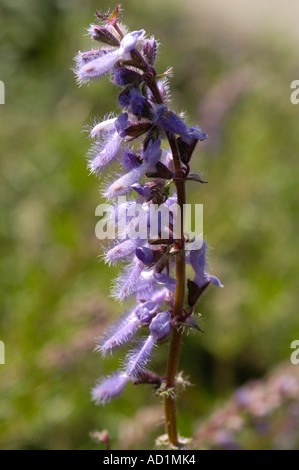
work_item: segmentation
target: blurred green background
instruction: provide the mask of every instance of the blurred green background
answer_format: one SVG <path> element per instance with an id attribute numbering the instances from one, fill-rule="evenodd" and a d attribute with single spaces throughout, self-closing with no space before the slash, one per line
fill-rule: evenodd
<path id="1" fill-rule="evenodd" d="M 91 449 L 101 448 L 90 438 L 89 432 L 106 428 L 110 434 L 113 448 L 152 448 L 154 439 L 164 432 L 161 404 L 150 388 L 129 385 L 122 397 L 103 408 L 96 407 L 90 400 L 89 391 L 99 377 L 116 368 L 117 359 L 103 361 L 93 350 L 95 338 L 122 309 L 108 296 L 110 283 L 116 271 L 99 262 L 100 244 L 95 235 L 95 208 L 101 201 L 98 181 L 88 173 L 84 156 L 89 146 L 87 134 L 81 132 L 84 125 L 116 108 L 117 91 L 107 79 L 78 89 L 71 69 L 75 53 L 91 46 L 85 30 L 94 19 L 94 11 L 115 7 L 113 2 L 83 0 L 0 0 L 0 78 L 5 84 L 6 104 L 0 107 L 1 197 L 1 313 L 0 336 L 6 347 L 6 365 L 0 365 L 0 448 L 5 449 Z M 298 4 L 289 0 L 286 18 L 266 0 L 261 7 L 257 2 L 243 2 L 243 9 L 232 2 L 126 0 L 123 20 L 132 30 L 143 28 L 161 41 L 161 47 L 157 67 L 162 73 L 169 65 L 175 67 L 171 85 L 174 110 L 187 110 L 189 122 L 200 125 L 211 138 L 199 146 L 193 161 L 193 171 L 201 171 L 210 184 L 199 186 L 190 182 L 187 200 L 204 204 L 204 234 L 211 247 L 211 270 L 225 285 L 224 289 L 210 288 L 197 308 L 205 334 L 195 333 L 185 337 L 180 365 L 194 386 L 187 389 L 179 400 L 179 427 L 182 435 L 191 437 L 201 422 L 238 387 L 249 380 L 262 377 L 276 365 L 289 360 L 291 342 L 299 337 L 299 324 L 296 299 L 298 269 L 296 220 L 298 212 L 297 182 L 299 141 L 298 124 L 298 107 L 290 103 L 290 83 L 299 77 L 298 60 L 291 18 L 298 16 Z M 157 371 L 164 373 L 167 348 L 165 344 L 153 362 Z M 259 446 L 257 437 L 250 445 L 254 448 Z"/>

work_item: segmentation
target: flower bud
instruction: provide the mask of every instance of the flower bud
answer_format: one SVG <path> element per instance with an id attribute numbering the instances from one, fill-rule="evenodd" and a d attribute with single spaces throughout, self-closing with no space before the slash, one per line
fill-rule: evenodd
<path id="1" fill-rule="evenodd" d="M 89 31 L 91 35 L 92 39 L 99 41 L 111 46 L 119 47 L 120 43 L 118 39 L 112 34 L 110 32 L 108 29 L 102 26 L 98 25 L 91 25 Z"/>
<path id="2" fill-rule="evenodd" d="M 150 119 L 152 116 L 152 107 L 148 100 L 144 97 L 141 94 L 137 89 L 133 89 L 130 95 L 130 99 L 129 103 L 131 111 L 134 115 L 138 117 L 142 117 Z"/>
<path id="3" fill-rule="evenodd" d="M 152 315 L 154 315 L 159 305 L 155 302 L 149 301 L 139 305 L 136 310 L 136 315 L 139 319 L 141 323 L 146 323 L 150 321 Z"/>
<path id="4" fill-rule="evenodd" d="M 155 317 L 154 317 L 150 324 L 150 331 L 151 335 L 155 338 L 156 341 L 161 339 L 164 337 L 169 335 L 171 327 L 170 326 L 170 321 L 171 317 L 169 311 L 165 311 L 160 313 Z"/>
<path id="5" fill-rule="evenodd" d="M 138 83 L 141 77 L 141 75 L 133 70 L 123 67 L 119 67 L 114 69 L 113 74 L 113 81 L 116 85 L 120 86 L 124 86 L 129 84 Z"/>
<path id="6" fill-rule="evenodd" d="M 153 251 L 150 249 L 146 247 L 137 247 L 136 250 L 136 255 L 139 260 L 144 264 L 147 266 L 151 265 L 154 259 Z"/>
<path id="7" fill-rule="evenodd" d="M 172 111 L 168 109 L 166 105 L 161 105 L 156 108 L 155 112 L 154 121 L 155 123 L 166 131 L 172 132 L 181 136 L 188 136 L 188 129 L 184 122 Z"/>
<path id="8" fill-rule="evenodd" d="M 158 45 L 153 36 L 151 38 L 144 41 L 142 49 L 142 53 L 149 65 L 154 65 L 155 60 L 156 60 L 158 48 Z"/>

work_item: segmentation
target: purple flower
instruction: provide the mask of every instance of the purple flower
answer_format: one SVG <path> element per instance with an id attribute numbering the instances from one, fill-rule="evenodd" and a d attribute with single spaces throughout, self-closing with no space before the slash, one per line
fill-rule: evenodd
<path id="1" fill-rule="evenodd" d="M 166 105 L 160 105 L 155 109 L 154 116 L 154 120 L 155 124 L 161 127 L 166 131 L 172 132 L 181 136 L 188 136 L 188 129 L 184 122 L 172 111 L 168 109 Z"/>
<path id="2" fill-rule="evenodd" d="M 168 103 L 170 100 L 170 96 L 168 79 L 165 77 L 157 81 L 157 85 L 161 96 L 164 103 Z M 154 95 L 152 94 L 151 90 L 148 90 L 147 94 L 148 98 L 152 103 L 156 103 Z"/>
<path id="3" fill-rule="evenodd" d="M 143 42 L 142 53 L 145 58 L 150 65 L 154 65 L 155 60 L 156 60 L 158 48 L 158 44 L 153 36 L 151 36 L 151 38 L 146 40 Z"/>
<path id="4" fill-rule="evenodd" d="M 130 340 L 136 332 L 140 323 L 140 320 L 138 316 L 136 316 L 136 308 L 134 308 L 126 317 L 117 324 L 108 332 L 104 338 L 99 340 L 99 343 L 96 349 L 97 350 L 104 354 L 111 352 L 116 348 L 120 346 L 124 343 Z"/>
<path id="5" fill-rule="evenodd" d="M 76 64 L 76 69 L 75 67 L 74 71 L 76 75 L 76 70 L 80 68 L 89 62 L 103 56 L 103 55 L 107 53 L 107 50 L 101 49 L 102 50 L 96 49 L 92 49 L 92 50 L 81 52 L 80 50 L 78 53 L 75 57 L 74 60 Z"/>
<path id="6" fill-rule="evenodd" d="M 123 372 L 120 372 L 113 375 L 107 377 L 98 383 L 92 390 L 92 399 L 98 404 L 104 404 L 108 402 L 113 398 L 121 393 L 126 385 L 130 379 L 127 374 Z"/>
<path id="7" fill-rule="evenodd" d="M 198 250 L 190 250 L 190 262 L 195 273 L 195 276 L 193 282 L 200 288 L 206 284 L 210 282 L 220 287 L 224 287 L 223 286 L 220 281 L 217 277 L 210 275 L 205 271 L 207 262 L 206 260 L 207 244 L 204 240 L 201 248 Z"/>
<path id="8" fill-rule="evenodd" d="M 113 80 L 116 85 L 120 86 L 124 86 L 130 84 L 138 83 L 141 77 L 141 75 L 137 72 L 133 70 L 123 67 L 118 67 L 113 69 Z"/>
<path id="9" fill-rule="evenodd" d="M 115 124 L 117 118 L 113 117 L 115 118 L 110 118 L 100 122 L 94 126 L 90 133 L 91 138 L 95 138 L 101 136 L 106 133 L 110 133 L 115 132 L 116 129 Z"/>
<path id="10" fill-rule="evenodd" d="M 168 290 L 173 291 L 177 283 L 178 283 L 176 279 L 171 278 L 169 275 L 161 273 L 155 273 L 153 277 L 157 284 L 166 286 Z"/>
<path id="11" fill-rule="evenodd" d="M 156 341 L 160 340 L 165 337 L 169 335 L 170 331 L 170 322 L 171 316 L 169 312 L 165 311 L 160 313 L 155 317 L 154 317 L 150 324 L 150 333 Z"/>
<path id="12" fill-rule="evenodd" d="M 147 99 L 141 95 L 141 94 L 137 89 L 133 88 L 130 94 L 129 107 L 130 105 L 131 112 L 135 115 L 139 117 L 142 117 L 150 119 L 152 115 L 152 107 Z"/>
<path id="13" fill-rule="evenodd" d="M 128 128 L 129 123 L 128 122 L 128 114 L 126 113 L 121 113 L 117 118 L 115 121 L 115 128 L 121 137 L 125 137 L 126 135 L 125 130 L 127 126 Z"/>
<path id="14" fill-rule="evenodd" d="M 120 201 L 124 198 L 127 199 L 123 196 L 118 197 L 118 204 L 111 208 L 106 217 L 106 223 L 117 224 L 117 236 L 118 240 L 123 241 L 129 239 L 137 240 L 138 239 L 145 241 L 147 239 L 148 223 L 149 216 L 148 211 L 148 203 L 140 203 L 134 200 L 130 200 L 125 202 Z"/>
<path id="15" fill-rule="evenodd" d="M 123 51 L 123 55 L 128 54 L 134 49 L 138 41 L 144 36 L 145 32 L 143 29 L 138 31 L 134 31 L 128 34 L 122 39 L 120 47 Z"/>
<path id="16" fill-rule="evenodd" d="M 126 35 L 122 40 L 118 49 L 106 51 L 98 57 L 81 66 L 76 68 L 75 73 L 80 84 L 88 82 L 93 79 L 96 79 L 100 77 L 110 71 L 119 60 L 124 59 L 122 60 L 130 59 L 129 53 L 134 49 L 139 39 L 141 39 L 145 32 L 143 29 L 139 31 L 135 31 Z"/>
<path id="17" fill-rule="evenodd" d="M 149 198 L 151 195 L 152 194 L 150 189 L 148 186 L 139 184 L 140 183 L 136 183 L 131 186 L 131 188 L 134 190 L 140 195 L 145 198 Z"/>
<path id="18" fill-rule="evenodd" d="M 110 134 L 117 132 L 121 137 L 125 137 L 127 133 L 124 133 L 125 128 L 129 125 L 128 118 L 128 113 L 122 113 L 117 117 L 109 118 L 98 123 L 93 127 L 90 133 L 91 138 L 96 138 L 101 137 L 105 134 L 109 133 Z"/>
<path id="19" fill-rule="evenodd" d="M 133 294 L 137 294 L 139 292 L 149 291 L 153 292 L 158 288 L 162 286 L 167 288 L 168 290 L 173 291 L 177 282 L 177 281 L 164 273 L 156 273 L 154 268 L 147 268 L 142 261 L 141 261 L 135 256 L 131 262 L 125 267 L 116 280 L 113 292 L 115 297 L 121 300 L 128 300 Z"/>
<path id="20" fill-rule="evenodd" d="M 169 301 L 170 297 L 170 293 L 168 289 L 167 288 L 163 288 L 155 291 L 148 289 L 141 291 L 138 292 L 137 296 L 137 300 L 148 301 L 152 300 L 151 301 L 156 303 L 159 304 Z"/>
<path id="21" fill-rule="evenodd" d="M 132 151 L 127 151 L 125 149 L 122 155 L 122 165 L 126 171 L 129 171 L 133 169 L 138 167 L 140 164 L 137 159 L 137 158 L 136 154 Z"/>
<path id="22" fill-rule="evenodd" d="M 155 166 L 158 162 L 161 156 L 162 152 L 160 148 L 160 138 L 154 142 L 150 142 L 144 154 L 144 162 L 138 167 L 133 169 L 119 178 L 115 181 L 108 187 L 104 193 L 104 195 L 107 199 L 111 199 L 125 194 L 132 190 L 132 186 L 139 182 L 140 179 L 148 172 L 153 170 Z"/>
<path id="23" fill-rule="evenodd" d="M 153 263 L 154 257 L 153 251 L 150 249 L 146 247 L 137 247 L 136 250 L 136 255 L 139 260 L 145 265 L 148 266 Z"/>
<path id="24" fill-rule="evenodd" d="M 206 140 L 208 137 L 208 135 L 204 132 L 197 126 L 193 126 L 195 127 L 190 127 L 189 130 L 188 135 L 189 133 L 190 138 L 195 139 L 202 141 Z"/>
<path id="25" fill-rule="evenodd" d="M 125 370 L 127 375 L 132 378 L 136 377 L 140 371 L 144 368 L 150 357 L 153 348 L 155 344 L 155 338 L 151 335 L 142 343 L 141 343 L 140 347 L 132 351 L 128 359 L 127 365 Z"/>
<path id="26" fill-rule="evenodd" d="M 115 132 L 109 133 L 104 137 L 102 141 L 95 143 L 88 154 L 88 167 L 91 173 L 98 174 L 109 164 L 121 155 L 122 150 L 121 145 L 123 139 L 116 130 Z"/>
<path id="27" fill-rule="evenodd" d="M 158 139 L 155 141 L 150 141 L 144 153 L 143 159 L 147 162 L 148 166 L 148 172 L 150 169 L 154 169 L 155 165 L 159 162 L 160 159 L 162 154 L 161 145 L 161 141 L 162 140 Z"/>
<path id="28" fill-rule="evenodd" d="M 121 146 L 124 137 L 126 136 L 125 129 L 128 125 L 128 113 L 122 113 L 117 117 L 109 118 L 98 123 L 94 126 L 90 133 L 90 135 L 93 139 L 98 138 L 102 139 L 95 143 L 88 154 L 88 158 L 89 162 L 88 166 L 92 173 L 99 173 L 111 162 L 117 158 L 122 154 L 123 150 Z"/>
<path id="29" fill-rule="evenodd" d="M 121 107 L 128 107 L 130 104 L 130 100 L 132 92 L 136 89 L 134 85 L 129 85 L 119 94 L 118 98 L 118 102 Z"/>
<path id="30" fill-rule="evenodd" d="M 151 354 L 153 348 L 156 342 L 165 337 L 169 335 L 170 331 L 170 322 L 171 316 L 168 311 L 163 311 L 165 312 L 158 313 L 152 320 L 149 326 L 150 330 L 150 334 L 147 339 L 143 342 L 139 348 L 130 353 L 126 368 L 126 372 L 129 377 L 134 377 L 143 369 L 149 358 Z"/>
<path id="31" fill-rule="evenodd" d="M 117 244 L 107 252 L 106 251 L 105 257 L 105 261 L 110 264 L 111 263 L 115 263 L 120 260 L 127 259 L 133 252 L 134 254 L 137 249 L 138 245 L 140 245 L 141 241 L 141 240 L 137 238 L 135 239 L 129 239 Z"/>
<path id="32" fill-rule="evenodd" d="M 109 73 L 114 84 L 123 88 L 119 91 L 118 102 L 122 109 L 118 116 L 110 114 L 100 122 L 96 122 L 90 132 L 93 144 L 88 156 L 88 168 L 99 176 L 106 170 L 110 168 L 103 193 L 113 204 L 106 205 L 106 213 L 100 222 L 109 225 L 109 230 L 100 232 L 111 238 L 112 226 L 115 241 L 106 248 L 104 261 L 109 264 L 124 263 L 115 283 L 113 293 L 118 300 L 130 303 L 135 296 L 135 303 L 98 341 L 97 348 L 103 355 L 111 353 L 134 339 L 135 334 L 142 329 L 148 331 L 148 336 L 143 338 L 139 346 L 128 354 L 123 369 L 97 383 L 91 394 L 97 404 L 103 404 L 120 394 L 130 379 L 136 384 L 146 383 L 161 384 L 163 378 L 144 370 L 154 348 L 171 333 L 171 324 L 179 318 L 183 323 L 189 315 L 184 316 L 183 303 L 188 302 L 190 316 L 199 297 L 210 282 L 222 286 L 219 280 L 206 272 L 206 242 L 202 247 L 186 240 L 183 259 L 179 241 L 182 236 L 177 233 L 177 218 L 184 210 L 177 204 L 184 192 L 184 181 L 190 170 L 189 163 L 197 142 L 205 140 L 208 136 L 197 126 L 187 127 L 185 121 L 168 107 L 169 99 L 168 77 L 171 69 L 160 75 L 153 66 L 157 56 L 158 44 L 153 37 L 144 39 L 145 30 L 129 32 L 118 22 L 119 6 L 114 11 L 103 14 L 96 12 L 101 24 L 90 26 L 89 33 L 94 40 L 104 44 L 103 48 L 78 53 L 75 59 L 76 67 L 74 71 L 80 84 L 96 80 Z M 187 280 L 188 297 L 181 300 L 176 289 L 178 282 L 173 276 L 175 271 L 178 278 L 181 268 L 177 262 L 180 256 L 184 263 L 190 263 L 195 273 L 194 281 Z M 161 149 L 161 138 L 169 140 L 169 147 Z M 174 143 L 178 147 L 179 155 L 172 155 Z M 176 316 L 179 299 L 181 313 Z M 183 171 L 178 172 L 178 163 Z"/>
<path id="33" fill-rule="evenodd" d="M 115 297 L 121 300 L 126 300 L 140 288 L 144 286 L 145 282 L 142 276 L 142 272 L 144 268 L 144 264 L 135 257 L 133 261 L 126 267 L 116 280 L 115 286 L 113 290 Z"/>
<path id="34" fill-rule="evenodd" d="M 183 141 L 187 143 L 189 145 L 191 145 L 193 141 L 198 141 L 196 140 L 202 141 L 206 140 L 208 137 L 208 135 L 204 132 L 197 126 L 193 126 L 195 127 L 190 127 L 188 130 L 188 134 L 184 135 L 181 136 Z"/>
<path id="35" fill-rule="evenodd" d="M 88 83 L 90 80 L 99 78 L 113 68 L 114 65 L 123 57 L 123 51 L 120 47 L 119 49 L 107 52 L 96 59 L 91 61 L 84 65 L 76 71 L 77 79 L 80 84 L 84 83 Z"/>
<path id="36" fill-rule="evenodd" d="M 143 302 L 138 305 L 135 311 L 136 316 L 139 318 L 141 324 L 148 323 L 153 315 L 155 314 L 159 306 L 159 303 L 152 301 L 146 301 L 148 302 Z"/>
<path id="37" fill-rule="evenodd" d="M 138 302 L 136 306 L 119 322 L 107 331 L 103 338 L 99 338 L 96 350 L 101 352 L 104 355 L 108 353 L 112 353 L 115 349 L 121 346 L 125 343 L 131 340 L 140 325 L 148 323 L 156 312 L 159 306 L 158 302 L 148 301 L 146 302 Z"/>
<path id="38" fill-rule="evenodd" d="M 107 199 L 112 200 L 112 199 L 125 194 L 132 190 L 132 186 L 138 182 L 147 171 L 147 164 L 142 164 L 138 167 L 133 169 L 119 178 L 110 185 L 103 194 Z"/>
<path id="39" fill-rule="evenodd" d="M 76 65 L 74 69 L 73 70 L 76 76 L 77 82 L 79 86 L 90 81 L 90 77 L 89 79 L 83 76 L 81 72 L 83 70 L 88 67 L 88 65 L 99 59 L 104 58 L 108 52 L 107 50 L 103 49 L 101 50 L 92 50 L 83 52 L 79 52 L 75 58 L 74 59 Z"/>
<path id="40" fill-rule="evenodd" d="M 89 29 L 88 31 L 90 34 L 92 39 L 95 40 L 99 41 L 111 46 L 119 47 L 120 43 L 118 39 L 109 31 L 109 29 L 99 25 L 92 24 Z"/>

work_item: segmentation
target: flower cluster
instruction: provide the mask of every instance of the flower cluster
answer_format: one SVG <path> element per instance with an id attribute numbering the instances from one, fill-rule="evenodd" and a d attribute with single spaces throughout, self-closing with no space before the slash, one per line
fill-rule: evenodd
<path id="1" fill-rule="evenodd" d="M 292 364 L 283 363 L 277 367 L 264 378 L 250 381 L 236 390 L 229 400 L 212 414 L 197 430 L 195 434 L 195 439 L 199 444 L 201 449 L 216 449 L 235 450 L 260 448 L 261 440 L 265 449 L 296 449 L 298 445 L 299 431 L 298 427 L 299 405 L 299 374 Z"/>
<path id="2" fill-rule="evenodd" d="M 134 335 L 140 330 L 149 332 L 135 349 L 130 350 L 118 372 L 100 381 L 92 391 L 92 396 L 97 403 L 104 403 L 120 393 L 129 381 L 136 383 L 159 383 L 160 378 L 145 368 L 155 347 L 169 336 L 172 330 L 186 324 L 200 295 L 210 282 L 221 285 L 218 279 L 206 273 L 206 242 L 199 249 L 188 252 L 185 248 L 186 237 L 182 234 L 180 239 L 176 238 L 173 229 L 171 207 L 178 202 L 178 189 L 181 183 L 191 179 L 189 162 L 198 141 L 204 141 L 208 136 L 198 127 L 189 127 L 183 118 L 169 108 L 168 78 L 170 70 L 158 76 L 154 67 L 159 45 L 153 37 L 147 37 L 144 30 L 129 32 L 119 21 L 119 8 L 110 14 L 97 14 L 99 23 L 91 25 L 88 30 L 93 40 L 100 44 L 100 48 L 77 53 L 75 71 L 79 84 L 87 83 L 107 75 L 119 89 L 118 100 L 120 113 L 107 116 L 91 128 L 90 137 L 94 142 L 88 154 L 88 166 L 91 172 L 102 178 L 103 174 L 107 175 L 102 194 L 115 205 L 110 216 L 126 222 L 122 228 L 118 227 L 118 237 L 106 251 L 104 257 L 107 263 L 124 263 L 123 268 L 115 283 L 113 290 L 115 297 L 122 301 L 131 302 L 133 297 L 136 303 L 100 340 L 97 348 L 103 355 L 110 354 L 133 339 Z M 193 280 L 188 280 L 188 306 L 178 316 L 175 307 L 175 292 L 180 281 L 173 274 L 178 258 L 184 256 L 196 275 Z M 159 205 L 164 204 L 170 210 L 168 224 L 158 219 L 156 229 L 157 236 L 154 240 L 147 236 L 139 236 L 149 233 L 150 208 L 154 204 Z M 115 200 L 120 196 L 126 196 L 125 202 L 117 205 Z M 138 227 L 138 236 L 131 237 L 132 227 Z M 173 148 L 177 149 L 178 157 L 174 155 Z M 136 203 L 139 209 L 136 214 Z"/>

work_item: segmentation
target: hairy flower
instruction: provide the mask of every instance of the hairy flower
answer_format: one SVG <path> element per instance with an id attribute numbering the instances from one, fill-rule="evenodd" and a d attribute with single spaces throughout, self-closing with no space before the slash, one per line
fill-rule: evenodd
<path id="1" fill-rule="evenodd" d="M 220 287 L 224 287 L 223 286 L 220 281 L 217 277 L 210 275 L 206 272 L 207 256 L 207 243 L 204 241 L 201 248 L 198 250 L 194 250 L 190 251 L 190 262 L 194 271 L 195 275 L 193 282 L 200 288 L 206 284 L 210 282 Z"/>
<path id="2" fill-rule="evenodd" d="M 111 33 L 107 27 L 102 27 L 104 26 L 92 24 L 89 29 L 88 31 L 90 34 L 92 39 L 102 42 L 108 45 L 113 46 L 119 47 L 120 46 L 120 42 L 119 41 L 115 36 L 115 35 Z"/>
<path id="3" fill-rule="evenodd" d="M 130 94 L 129 106 L 132 113 L 133 114 L 138 117 L 142 117 L 150 119 L 152 116 L 152 107 L 148 100 L 143 96 L 141 94 L 138 90 L 133 88 Z"/>
<path id="4" fill-rule="evenodd" d="M 115 348 L 120 346 L 131 339 L 136 332 L 140 323 L 140 319 L 136 314 L 136 308 L 134 308 L 122 321 L 117 324 L 110 330 L 108 335 L 103 339 L 105 340 L 100 340 L 98 345 L 96 349 L 105 354 L 109 352 L 112 352 Z"/>
<path id="5" fill-rule="evenodd" d="M 112 199 L 125 194 L 132 190 L 134 185 L 148 172 L 153 170 L 158 162 L 161 156 L 162 152 L 160 148 L 160 139 L 154 142 L 150 142 L 143 156 L 144 162 L 137 167 L 133 169 L 119 178 L 110 185 L 106 190 L 104 194 L 107 199 Z"/>
<path id="6" fill-rule="evenodd" d="M 120 86 L 124 86 L 130 84 L 138 83 L 140 81 L 141 77 L 140 73 L 137 72 L 131 69 L 129 69 L 125 67 L 115 67 L 113 70 L 113 81 L 116 85 Z"/>
<path id="7" fill-rule="evenodd" d="M 152 263 L 154 259 L 154 255 L 152 250 L 147 247 L 137 247 L 135 251 L 136 253 L 137 258 L 144 264 L 147 266 L 148 266 Z"/>
<path id="8" fill-rule="evenodd" d="M 127 259 L 133 253 L 135 253 L 138 248 L 138 246 L 143 242 L 138 238 L 134 239 L 128 239 L 119 243 L 118 243 L 105 254 L 105 261 L 110 264 L 111 263 L 115 263 L 120 260 Z"/>
<path id="9" fill-rule="evenodd" d="M 143 42 L 142 53 L 149 65 L 154 65 L 157 56 L 158 48 L 158 44 L 154 37 L 152 35 L 151 38 L 146 40 Z"/>
<path id="10" fill-rule="evenodd" d="M 115 126 L 115 122 L 117 118 L 111 118 L 104 121 L 99 122 L 96 126 L 94 126 L 90 133 L 91 138 L 95 138 L 102 135 L 106 133 L 110 133 L 116 130 Z"/>
<path id="11" fill-rule="evenodd" d="M 158 313 L 152 320 L 149 326 L 150 334 L 146 340 L 142 343 L 140 347 L 133 351 L 130 356 L 126 368 L 126 372 L 129 377 L 133 377 L 137 375 L 140 370 L 142 370 L 146 363 L 147 363 L 153 348 L 156 342 L 169 335 L 170 331 L 170 322 L 171 316 L 168 311 L 163 311 L 165 312 Z"/>
<path id="12" fill-rule="evenodd" d="M 188 129 L 184 122 L 172 111 L 168 109 L 166 105 L 157 106 L 154 115 L 154 121 L 157 125 L 161 127 L 166 131 L 172 132 L 181 136 L 188 136 Z"/>
<path id="13" fill-rule="evenodd" d="M 111 202 L 101 222 L 113 226 L 115 238 L 106 249 L 103 258 L 110 265 L 122 264 L 122 269 L 115 280 L 112 294 L 118 301 L 129 303 L 120 319 L 99 338 L 96 349 L 103 355 L 112 354 L 133 340 L 139 330 L 148 332 L 136 348 L 126 354 L 122 369 L 98 382 L 92 391 L 92 397 L 97 404 L 104 404 L 120 394 L 130 380 L 136 385 L 142 383 L 161 384 L 165 379 L 145 369 L 155 347 L 170 335 L 171 329 L 184 322 L 186 327 L 192 325 L 193 309 L 199 297 L 210 282 L 222 286 L 219 280 L 206 272 L 206 241 L 201 247 L 186 239 L 184 234 L 177 234 L 176 213 L 184 219 L 185 184 L 187 179 L 201 181 L 198 175 L 189 175 L 191 157 L 198 142 L 206 140 L 207 136 L 198 126 L 188 127 L 182 118 L 170 109 L 168 78 L 171 74 L 171 68 L 159 75 L 154 67 L 158 49 L 158 44 L 154 37 L 146 38 L 144 30 L 130 32 L 118 22 L 120 7 L 113 11 L 103 14 L 97 12 L 101 25 L 92 24 L 88 31 L 92 39 L 100 43 L 100 48 L 78 53 L 75 59 L 76 66 L 74 71 L 79 84 L 92 82 L 109 73 L 112 82 L 119 88 L 117 101 L 122 110 L 116 115 L 111 113 L 92 127 L 90 134 L 93 144 L 88 156 L 88 166 L 91 172 L 101 177 L 104 171 L 108 176 L 102 193 Z M 185 263 L 191 264 L 195 274 L 194 280 L 187 279 L 188 297 L 184 293 Z M 175 387 L 175 383 L 171 383 L 176 371 L 174 369 L 168 378 L 170 388 Z M 175 346 L 171 342 L 170 355 Z M 183 330 L 176 329 L 179 336 Z M 164 145 L 167 137 L 169 146 Z M 166 403 L 170 396 L 167 392 Z"/>
<path id="14" fill-rule="evenodd" d="M 145 30 L 135 31 L 124 36 L 120 43 L 119 49 L 111 50 L 107 51 L 99 56 L 99 57 L 92 60 L 78 68 L 75 71 L 78 81 L 80 84 L 88 82 L 93 79 L 98 78 L 110 71 L 119 60 L 125 60 L 130 58 L 129 54 L 135 47 L 137 43 L 143 36 L 145 32 Z"/>
<path id="15" fill-rule="evenodd" d="M 116 130 L 115 132 L 110 132 L 104 136 L 102 140 L 94 144 L 90 151 L 88 155 L 88 167 L 91 173 L 98 174 L 109 164 L 121 155 L 122 150 L 121 145 L 123 139 Z"/>
<path id="16" fill-rule="evenodd" d="M 113 375 L 109 376 L 98 382 L 96 386 L 92 390 L 92 399 L 98 404 L 104 404 L 108 402 L 113 398 L 121 393 L 126 385 L 130 381 L 130 377 L 124 372 L 120 372 Z"/>

